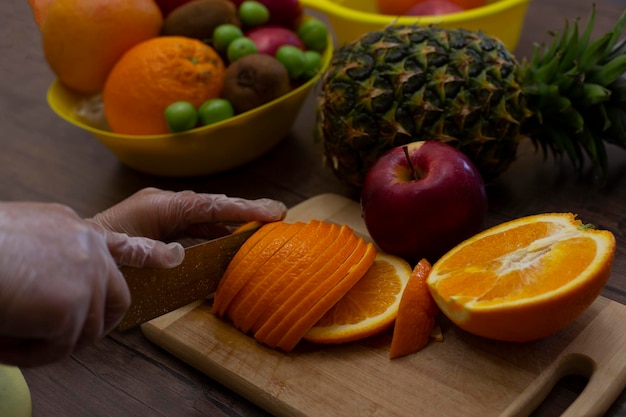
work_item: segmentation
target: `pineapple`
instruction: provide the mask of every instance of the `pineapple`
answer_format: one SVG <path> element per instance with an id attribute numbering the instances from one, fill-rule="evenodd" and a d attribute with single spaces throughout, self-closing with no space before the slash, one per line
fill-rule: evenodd
<path id="1" fill-rule="evenodd" d="M 577 22 L 566 27 L 548 48 L 537 47 L 531 60 L 519 63 L 500 41 L 484 34 L 461 29 L 451 30 L 413 25 L 390 26 L 380 31 L 369 33 L 336 51 L 324 76 L 318 97 L 316 137 L 323 142 L 325 159 L 339 178 L 360 188 L 366 173 L 379 156 L 391 148 L 417 140 L 439 140 L 460 149 L 473 161 L 487 183 L 502 174 L 515 159 L 518 143 L 528 136 L 540 150 L 558 159 L 566 155 L 580 173 L 587 157 L 598 175 L 605 175 L 608 163 L 605 142 L 626 148 L 626 39 L 619 40 L 626 23 L 626 12 L 620 17 L 613 30 L 601 38 L 590 40 L 595 14 L 594 8 L 583 31 L 579 34 Z"/>

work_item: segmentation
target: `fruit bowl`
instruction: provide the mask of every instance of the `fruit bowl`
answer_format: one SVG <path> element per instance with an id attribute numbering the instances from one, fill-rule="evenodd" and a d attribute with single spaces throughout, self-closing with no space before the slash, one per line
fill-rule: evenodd
<path id="1" fill-rule="evenodd" d="M 444 28 L 462 28 L 470 30 L 481 30 L 485 33 L 501 40 L 512 52 L 517 45 L 522 29 L 523 23 L 530 0 L 487 0 L 487 4 L 481 7 L 447 15 L 418 17 L 410 16 L 397 16 L 385 15 L 377 13 L 376 0 L 300 0 L 304 7 L 324 13 L 332 27 L 339 45 L 353 41 L 363 34 L 369 32 L 379 30 L 391 24 L 408 24 L 433 25 Z"/>
<path id="2" fill-rule="evenodd" d="M 315 76 L 283 96 L 261 106 L 218 123 L 175 134 L 147 135 L 143 136 L 135 135 L 117 134 L 88 121 L 78 115 L 75 109 L 88 98 L 67 89 L 57 80 L 50 86 L 47 96 L 48 104 L 57 115 L 78 127 L 89 132 L 117 156 L 122 163 L 136 170 L 154 175 L 168 177 L 188 177 L 214 174 L 236 168 L 257 159 L 278 144 L 289 132 L 305 100 L 323 72 L 329 65 L 333 50 L 331 40 L 322 55 L 323 65 L 321 71 Z"/>

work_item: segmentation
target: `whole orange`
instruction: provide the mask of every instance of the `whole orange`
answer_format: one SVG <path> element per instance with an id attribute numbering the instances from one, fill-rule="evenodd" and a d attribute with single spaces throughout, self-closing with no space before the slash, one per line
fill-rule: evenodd
<path id="1" fill-rule="evenodd" d="M 29 4 L 32 9 L 34 19 L 40 30 L 41 30 L 43 26 L 43 22 L 45 21 L 52 0 L 28 0 Z"/>
<path id="2" fill-rule="evenodd" d="M 176 101 L 188 101 L 198 107 L 206 100 L 220 96 L 224 81 L 225 66 L 220 56 L 212 47 L 196 39 L 177 36 L 160 36 L 141 43 L 132 48 L 119 60 L 110 73 L 103 91 L 103 99 L 105 116 L 112 132 L 137 135 L 144 135 L 168 133 L 164 110 L 170 104 Z"/>
<path id="3" fill-rule="evenodd" d="M 45 58 L 61 83 L 74 90 L 83 93 L 95 93 L 101 91 L 112 67 L 127 50 L 138 43 L 158 35 L 163 22 L 162 15 L 154 0 L 55 0 L 49 5 L 42 29 L 42 41 Z"/>

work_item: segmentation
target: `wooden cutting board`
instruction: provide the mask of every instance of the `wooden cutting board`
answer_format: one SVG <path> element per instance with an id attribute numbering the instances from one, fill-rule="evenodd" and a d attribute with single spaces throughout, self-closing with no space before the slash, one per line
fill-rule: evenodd
<path id="1" fill-rule="evenodd" d="M 438 319 L 444 334 L 444 342 L 432 342 L 420 352 L 400 359 L 388 360 L 391 332 L 360 342 L 334 346 L 320 346 L 304 343 L 288 354 L 264 347 L 213 315 L 209 301 L 199 301 L 142 325 L 142 330 L 147 338 L 206 374 L 277 416 L 335 417 L 342 416 L 392 416 L 449 417 L 528 416 L 562 376 L 575 374 L 591 377 L 585 389 L 563 416 L 601 416 L 626 386 L 626 306 L 600 296 L 589 309 L 571 325 L 557 334 L 537 342 L 521 344 L 497 342 L 470 335 L 453 325 L 443 316 Z M 349 224 L 358 234 L 367 235 L 358 203 L 337 195 L 323 194 L 306 201 L 289 211 L 287 221 L 317 219 Z"/>

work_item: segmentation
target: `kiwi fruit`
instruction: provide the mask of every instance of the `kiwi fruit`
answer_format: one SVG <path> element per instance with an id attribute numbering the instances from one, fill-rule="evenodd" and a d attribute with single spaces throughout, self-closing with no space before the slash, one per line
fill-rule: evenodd
<path id="1" fill-rule="evenodd" d="M 223 92 L 223 97 L 231 102 L 236 113 L 238 114 L 252 109 L 275 99 L 287 93 L 291 90 L 290 80 L 285 66 L 272 56 L 259 53 L 255 53 L 239 58 L 228 66 L 225 73 Z"/>
<path id="2" fill-rule="evenodd" d="M 193 0 L 176 8 L 165 18 L 162 28 L 162 34 L 166 36 L 182 36 L 194 38 L 204 41 L 211 40 L 215 28 L 222 24 L 233 24 L 237 26 L 242 26 L 238 16 L 236 4 L 229 0 Z"/>

